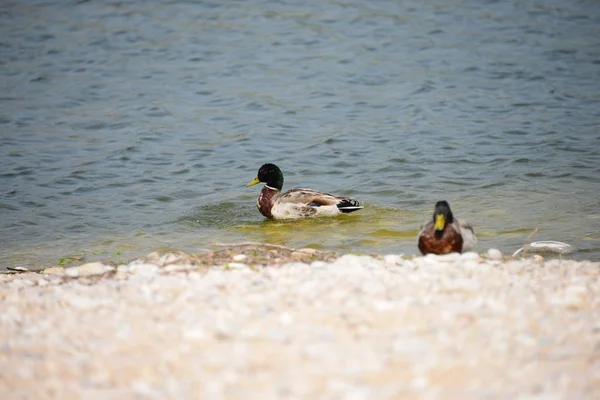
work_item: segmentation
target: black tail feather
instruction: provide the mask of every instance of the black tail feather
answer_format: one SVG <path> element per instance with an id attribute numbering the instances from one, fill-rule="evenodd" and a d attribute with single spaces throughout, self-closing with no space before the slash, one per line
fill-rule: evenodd
<path id="1" fill-rule="evenodd" d="M 342 199 L 337 205 L 338 209 L 343 213 L 350 213 L 358 210 L 363 208 L 358 201 L 357 201 L 353 199 Z"/>

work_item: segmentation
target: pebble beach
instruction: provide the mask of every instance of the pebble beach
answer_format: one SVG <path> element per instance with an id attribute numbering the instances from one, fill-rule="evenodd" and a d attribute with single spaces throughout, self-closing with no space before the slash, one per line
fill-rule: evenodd
<path id="1" fill-rule="evenodd" d="M 245 245 L 202 256 L 179 253 L 156 253 L 120 266 L 95 262 L 69 268 L 55 267 L 42 271 L 0 275 L 0 370 L 0 397 L 4 399 L 317 399 L 484 399 L 600 399 L 600 263 L 528 256 L 513 258 L 491 249 L 487 252 L 430 256 L 328 254 L 311 250 Z"/>

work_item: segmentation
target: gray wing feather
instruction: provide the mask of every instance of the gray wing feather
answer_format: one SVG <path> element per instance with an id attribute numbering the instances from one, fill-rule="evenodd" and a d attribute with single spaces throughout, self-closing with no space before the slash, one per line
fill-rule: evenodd
<path id="1" fill-rule="evenodd" d="M 476 238 L 473 227 L 466 221 L 462 220 L 456 220 L 458 226 L 461 234 L 463 238 L 463 245 L 462 252 L 470 251 L 474 249 L 477 242 L 477 238 Z"/>

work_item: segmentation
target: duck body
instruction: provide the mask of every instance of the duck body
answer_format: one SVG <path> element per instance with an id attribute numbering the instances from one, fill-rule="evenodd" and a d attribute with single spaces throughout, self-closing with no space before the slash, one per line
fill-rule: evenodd
<path id="1" fill-rule="evenodd" d="M 270 219 L 295 219 L 326 216 L 335 216 L 353 212 L 363 208 L 357 201 L 348 197 L 341 197 L 307 188 L 294 188 L 282 194 L 281 190 L 283 185 L 283 176 L 280 169 L 275 164 L 264 164 L 259 170 L 257 177 L 246 186 L 251 186 L 263 182 L 265 183 L 257 201 L 257 206 L 262 215 Z"/>
<path id="2" fill-rule="evenodd" d="M 454 252 L 460 253 L 473 250 L 477 241 L 473 228 L 466 221 L 454 218 L 447 201 L 438 201 L 432 219 L 425 222 L 418 235 L 418 247 L 422 254 L 446 254 Z"/>

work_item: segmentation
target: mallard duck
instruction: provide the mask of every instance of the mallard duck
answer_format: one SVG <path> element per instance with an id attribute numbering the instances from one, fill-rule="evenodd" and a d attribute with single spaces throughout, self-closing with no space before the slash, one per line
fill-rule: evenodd
<path id="1" fill-rule="evenodd" d="M 460 253 L 473 250 L 477 241 L 472 226 L 465 221 L 455 219 L 447 201 L 438 201 L 435 206 L 432 220 L 425 221 L 418 235 L 418 246 L 422 254 L 445 254 L 455 252 Z"/>
<path id="2" fill-rule="evenodd" d="M 268 163 L 261 166 L 255 179 L 250 182 L 245 186 L 251 186 L 260 183 L 265 183 L 257 202 L 257 206 L 262 215 L 270 219 L 294 219 L 323 216 L 334 216 L 353 212 L 363 208 L 356 200 L 346 197 L 340 197 L 306 188 L 295 188 L 281 194 L 284 179 L 281 170 L 274 164 Z"/>

